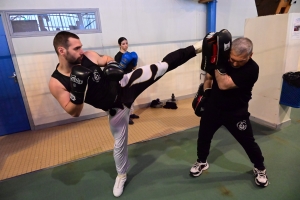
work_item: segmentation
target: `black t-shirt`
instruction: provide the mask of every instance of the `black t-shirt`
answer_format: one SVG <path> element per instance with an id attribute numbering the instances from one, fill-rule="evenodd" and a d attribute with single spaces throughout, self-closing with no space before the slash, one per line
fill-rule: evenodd
<path id="1" fill-rule="evenodd" d="M 88 80 L 88 87 L 85 98 L 85 103 L 89 104 L 96 108 L 102 109 L 106 111 L 111 108 L 119 107 L 122 108 L 122 104 L 118 101 L 120 92 L 120 84 L 117 82 L 110 81 L 105 77 L 103 72 L 99 66 L 95 64 L 91 61 L 84 55 L 81 63 L 83 67 L 89 68 L 92 72 L 93 70 L 93 74 Z M 52 75 L 55 78 L 63 84 L 67 91 L 71 91 L 70 81 L 70 77 L 66 76 L 62 74 L 56 69 Z"/>
<path id="2" fill-rule="evenodd" d="M 124 70 L 125 75 L 126 74 L 131 72 L 135 66 L 134 66 L 132 62 L 130 62 Z M 115 56 L 114 58 L 116 62 L 120 63 L 123 55 L 123 53 L 119 51 Z"/>
<path id="3" fill-rule="evenodd" d="M 238 88 L 231 89 L 227 90 L 220 90 L 219 88 L 214 74 L 212 74 L 213 78 L 212 93 L 211 91 L 210 101 L 212 101 L 214 105 L 220 109 L 227 111 L 234 110 L 247 110 L 249 101 L 252 97 L 252 89 L 254 85 L 258 78 L 259 72 L 259 67 L 254 60 L 250 59 L 245 65 L 239 68 L 234 68 L 229 64 L 225 66 L 227 73 L 232 79 L 235 84 Z"/>

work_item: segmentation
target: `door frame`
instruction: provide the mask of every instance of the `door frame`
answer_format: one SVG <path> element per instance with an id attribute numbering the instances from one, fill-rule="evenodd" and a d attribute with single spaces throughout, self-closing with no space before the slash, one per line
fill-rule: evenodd
<path id="1" fill-rule="evenodd" d="M 9 33 L 9 28 L 7 20 L 5 13 L 5 10 L 0 10 L 0 13 L 5 32 L 6 38 L 11 56 L 14 67 L 14 69 L 18 79 L 18 82 L 20 90 L 24 104 L 27 116 L 31 130 L 35 130 L 35 126 L 34 125 L 32 116 L 30 110 L 27 97 L 26 98 L 26 94 L 24 86 L 20 72 L 14 49 L 11 36 Z"/>

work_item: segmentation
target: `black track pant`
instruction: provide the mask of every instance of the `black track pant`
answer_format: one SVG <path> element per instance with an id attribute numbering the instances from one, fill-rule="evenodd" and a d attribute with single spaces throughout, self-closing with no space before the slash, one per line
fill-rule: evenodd
<path id="1" fill-rule="evenodd" d="M 198 162 L 206 162 L 209 152 L 212 138 L 215 133 L 223 124 L 233 136 L 243 147 L 254 166 L 255 167 L 261 170 L 265 168 L 263 163 L 265 158 L 262 155 L 261 149 L 255 141 L 251 124 L 249 118 L 250 114 L 246 111 L 242 112 L 226 112 L 218 110 L 212 103 L 209 103 L 205 109 L 205 111 L 202 116 L 198 134 L 197 150 Z"/>

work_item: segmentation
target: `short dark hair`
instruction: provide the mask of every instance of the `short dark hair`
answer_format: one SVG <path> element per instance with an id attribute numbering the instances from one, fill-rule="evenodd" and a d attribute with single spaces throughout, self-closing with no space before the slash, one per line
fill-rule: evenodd
<path id="1" fill-rule="evenodd" d="M 75 34 L 67 31 L 62 31 L 57 33 L 53 40 L 53 45 L 55 50 L 58 56 L 58 49 L 56 49 L 60 46 L 62 46 L 67 49 L 68 49 L 69 45 L 69 38 L 73 38 L 78 39 L 80 38 Z"/>
<path id="2" fill-rule="evenodd" d="M 239 55 L 245 54 L 250 55 L 252 54 L 253 48 L 253 44 L 251 40 L 249 38 L 245 37 L 240 37 L 236 39 L 232 42 L 232 50 L 233 50 Z"/>
<path id="3" fill-rule="evenodd" d="M 122 41 L 127 40 L 125 37 L 120 37 L 118 40 L 118 44 L 121 45 Z"/>

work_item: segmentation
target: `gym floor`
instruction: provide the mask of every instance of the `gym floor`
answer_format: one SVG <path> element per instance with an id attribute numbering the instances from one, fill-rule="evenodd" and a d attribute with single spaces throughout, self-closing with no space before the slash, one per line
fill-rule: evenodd
<path id="1" fill-rule="evenodd" d="M 269 178 L 271 184 L 263 189 L 255 185 L 252 170 L 252 165 L 242 148 L 228 132 L 224 127 L 220 128 L 215 135 L 211 147 L 211 151 L 208 161 L 211 167 L 198 178 L 189 177 L 189 170 L 196 159 L 197 125 L 199 125 L 199 118 L 194 115 L 191 108 L 191 99 L 177 101 L 178 109 L 150 108 L 136 110 L 136 114 L 140 115 L 140 119 L 134 119 L 135 124 L 129 126 L 129 157 L 131 166 L 124 192 L 120 199 L 196 199 L 267 199 L 278 200 L 283 199 L 296 200 L 300 199 L 300 149 L 299 145 L 300 141 L 300 109 L 292 109 L 291 117 L 292 121 L 291 125 L 280 130 L 273 130 L 252 122 L 256 140 L 262 149 Z M 42 130 L 24 132 L 0 137 L 0 200 L 31 199 L 73 199 L 115 199 L 112 193 L 116 173 L 112 153 L 113 139 L 110 133 L 106 117 L 99 118 Z"/>

